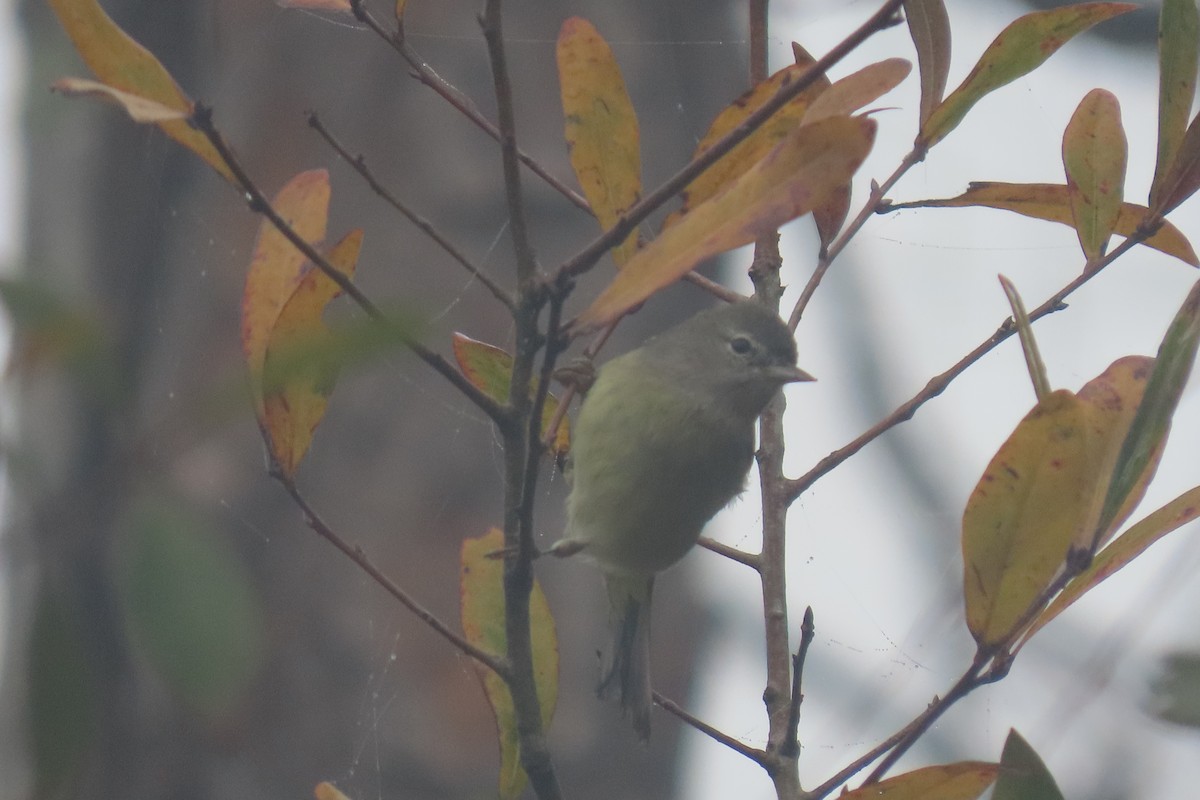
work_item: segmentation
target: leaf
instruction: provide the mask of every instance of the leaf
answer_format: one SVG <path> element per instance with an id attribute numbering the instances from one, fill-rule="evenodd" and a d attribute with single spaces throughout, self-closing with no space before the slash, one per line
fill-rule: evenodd
<path id="1" fill-rule="evenodd" d="M 991 800 L 1064 800 L 1063 796 L 1047 767 L 1030 745 L 1015 731 L 1015 730 L 1010 729 L 1002 754 L 999 773 Z"/>
<path id="2" fill-rule="evenodd" d="M 1160 673 L 1151 684 L 1151 696 L 1147 704 L 1151 713 L 1157 718 L 1166 722 L 1191 728 L 1200 728 L 1200 654 L 1189 652 L 1176 652 L 1164 657 Z"/>
<path id="3" fill-rule="evenodd" d="M 870 65 L 835 82 L 812 101 L 800 122 L 805 126 L 831 117 L 846 116 L 879 98 L 901 83 L 911 71 L 911 62 L 901 58 L 891 58 Z"/>
<path id="4" fill-rule="evenodd" d="M 903 5 L 906 22 L 917 53 L 921 87 L 920 115 L 918 120 L 923 125 L 943 99 L 950 66 L 951 48 L 951 32 L 947 13 L 943 0 L 905 0 Z"/>
<path id="5" fill-rule="evenodd" d="M 1159 65 L 1160 69 L 1158 121 L 1157 159 L 1149 200 L 1151 206 L 1156 207 L 1165 189 L 1177 181 L 1176 160 L 1187 128 L 1196 88 L 1200 39 L 1200 27 L 1195 0 L 1163 0 L 1159 20 Z"/>
<path id="6" fill-rule="evenodd" d="M 157 59 L 116 25 L 95 0 L 47 0 L 85 63 L 101 82 L 113 90 L 138 97 L 182 113 L 184 117 L 190 117 L 195 106 Z M 228 181 L 237 184 L 223 160 L 203 134 L 193 128 L 183 119 L 168 119 L 157 123 L 166 135 L 198 155 Z"/>
<path id="7" fill-rule="evenodd" d="M 291 479 L 310 445 L 314 432 L 324 415 L 337 376 L 338 364 L 328 358 L 333 337 L 321 318 L 329 302 L 341 294 L 342 290 L 321 270 L 311 265 L 298 281 L 278 314 L 267 344 L 263 370 L 263 425 L 274 462 L 287 478 Z M 348 278 L 353 277 L 363 237 L 361 229 L 356 229 L 343 238 L 328 254 L 327 260 Z"/>
<path id="8" fill-rule="evenodd" d="M 1074 226 L 1067 185 L 1052 184 L 1022 184 L 998 182 L 972 182 L 966 192 L 953 198 L 898 203 L 888 206 L 889 211 L 911 208 L 938 207 L 947 208 L 981 206 L 1010 211 L 1029 217 Z M 1145 241 L 1145 245 L 1177 258 L 1192 266 L 1200 266 L 1200 260 L 1182 232 L 1168 221 Z M 1122 204 L 1115 230 L 1117 234 L 1127 237 L 1133 235 L 1148 212 L 1147 207 L 1127 202 Z"/>
<path id="9" fill-rule="evenodd" d="M 314 794 L 315 800 L 350 800 L 348 796 L 343 793 L 332 784 L 328 782 L 320 782 L 314 789 Z"/>
<path id="10" fill-rule="evenodd" d="M 840 794 L 837 800 L 976 800 L 995 780 L 1000 766 L 994 763 L 966 761 L 923 768 Z"/>
<path id="11" fill-rule="evenodd" d="M 814 222 L 817 230 L 821 247 L 823 252 L 827 251 L 836 238 L 847 218 L 850 206 L 852 194 L 852 188 L 849 182 L 834 189 L 828 200 L 820 204 L 813 209 Z"/>
<path id="12" fill-rule="evenodd" d="M 1146 469 L 1152 468 L 1165 441 L 1174 413 L 1195 361 L 1200 340 L 1200 282 L 1196 282 L 1168 329 L 1160 346 L 1141 401 L 1121 447 L 1100 518 L 1099 531 L 1106 530 L 1139 482 Z"/>
<path id="13" fill-rule="evenodd" d="M 122 108 L 135 122 L 150 123 L 188 118 L 188 112 L 170 107 L 142 97 L 118 90 L 96 81 L 71 77 L 61 79 L 52 84 L 51 89 L 65 96 L 93 96 Z"/>
<path id="14" fill-rule="evenodd" d="M 508 403 L 511 384 L 512 356 L 502 349 L 455 332 L 452 338 L 452 348 L 460 368 L 469 381 L 497 402 Z M 570 434 L 568 420 L 564 417 L 561 421 L 555 436 L 553 451 L 558 454 L 564 454 L 570 450 Z M 558 408 L 558 399 L 549 393 L 544 404 L 541 431 L 545 433 Z"/>
<path id="15" fill-rule="evenodd" d="M 402 25 L 404 21 L 404 17 L 407 1 L 408 0 L 395 0 L 394 15 L 398 24 Z"/>
<path id="16" fill-rule="evenodd" d="M 964 588 L 968 629 L 982 648 L 1006 644 L 1038 596 L 1044 591 L 1063 564 L 1072 543 L 1077 539 L 1090 496 L 1089 490 L 1085 407 L 1072 392 L 1059 389 L 1040 402 L 1021 422 L 992 459 L 968 501 L 963 519 Z"/>
<path id="17" fill-rule="evenodd" d="M 268 221 L 261 222 L 258 239 L 243 291 L 241 333 L 243 352 L 249 367 L 257 417 L 263 418 L 262 380 L 268 344 L 278 316 L 302 276 L 305 256 Z M 319 242 L 325 238 L 330 192 L 327 170 L 320 169 L 300 173 L 285 185 L 273 199 L 272 205 L 299 236 L 312 243 Z"/>
<path id="18" fill-rule="evenodd" d="M 253 580 L 246 566 L 226 540 L 178 508 L 160 501 L 143 501 L 133 513 L 124 532 L 116 580 L 126 627 L 130 636 L 166 685 L 191 708 L 212 720 L 236 711 L 258 674 L 265 658 L 265 625 L 262 608 L 253 590 Z"/>
<path id="19" fill-rule="evenodd" d="M 565 126 L 572 167 L 595 216 L 604 230 L 612 228 L 641 195 L 640 139 L 636 114 L 612 51 L 589 21 L 573 16 L 562 24 L 556 49 Z M 637 249 L 638 237 L 635 231 L 621 244 L 613 248 L 613 258 L 619 266 L 627 262 Z"/>
<path id="20" fill-rule="evenodd" d="M 276 0 L 277 4 L 284 8 L 294 8 L 321 11 L 326 11 L 351 14 L 352 10 L 349 0 Z"/>
<path id="21" fill-rule="evenodd" d="M 1197 116 L 1188 127 L 1176 157 L 1176 161 L 1169 180 L 1164 184 L 1167 188 L 1163 193 L 1165 200 L 1160 201 L 1164 213 L 1171 211 L 1192 196 L 1200 187 L 1200 116 Z"/>
<path id="22" fill-rule="evenodd" d="M 1071 580 L 1063 590 L 1038 617 L 1022 639 L 1026 641 L 1075 602 L 1083 595 L 1129 563 L 1165 535 L 1200 517 L 1200 487 L 1194 487 L 1132 526 L 1097 554 L 1088 568 Z"/>
<path id="23" fill-rule="evenodd" d="M 503 561 L 490 556 L 504 547 L 503 533 L 496 528 L 481 537 L 465 540 L 462 545 L 460 583 L 463 631 L 469 641 L 502 657 L 507 652 L 504 614 Z M 521 794 L 527 779 L 520 765 L 519 740 L 512 700 L 507 686 L 499 676 L 477 662 L 473 662 L 495 716 L 500 740 L 501 766 L 499 784 L 500 798 L 515 799 Z M 535 581 L 530 598 L 530 623 L 535 678 L 541 709 L 543 726 L 548 727 L 553 717 L 558 695 L 558 648 L 554 621 L 540 585 Z"/>
<path id="24" fill-rule="evenodd" d="M 1012 318 L 1017 329 L 1020 342 L 1037 400 L 1042 401 L 1051 391 L 1044 363 L 1040 355 L 1025 306 L 1014 284 L 1002 274 L 999 279 L 1013 312 Z"/>
<path id="25" fill-rule="evenodd" d="M 1105 90 L 1094 89 L 1081 101 L 1065 130 L 1063 141 L 1063 158 L 1074 223 L 1085 256 L 1089 264 L 1097 262 L 1104 255 L 1110 236 L 1115 230 L 1121 213 L 1127 158 L 1127 143 L 1120 116 L 1120 106 L 1115 96 Z"/>
<path id="26" fill-rule="evenodd" d="M 99 704 L 93 654 L 89 653 L 78 612 L 64 596 L 43 585 L 37 595 L 29 631 L 25 665 L 28 683 L 24 698 L 26 745 L 30 757 L 34 783 L 31 798 L 63 798 L 77 795 L 77 778 L 86 765 L 99 729 Z"/>
<path id="27" fill-rule="evenodd" d="M 622 315 L 711 256 L 748 243 L 828 201 L 835 190 L 849 181 L 873 145 L 876 127 L 874 121 L 864 118 L 835 117 L 794 130 L 774 150 L 717 194 L 700 205 L 642 249 L 623 268 L 608 287 L 576 321 L 577 330 L 598 327 Z"/>
<path id="28" fill-rule="evenodd" d="M 830 86 L 829 77 L 822 75 L 744 140 L 690 183 L 683 193 L 683 206 L 664 221 L 663 230 L 671 227 L 698 205 L 711 198 L 756 164 L 791 132 L 797 128 L 811 102 Z M 780 70 L 742 95 L 718 114 L 697 146 L 692 159 L 697 158 L 742 123 L 784 87 L 808 72 L 815 62 L 797 43 L 793 47 L 797 63 Z"/>
<path id="29" fill-rule="evenodd" d="M 1024 15 L 1007 26 L 988 47 L 965 80 L 925 120 L 917 139 L 919 145 L 930 148 L 951 132 L 978 101 L 991 92 L 1033 71 L 1070 39 L 1100 22 L 1137 9 L 1136 3 L 1082 3 Z"/>

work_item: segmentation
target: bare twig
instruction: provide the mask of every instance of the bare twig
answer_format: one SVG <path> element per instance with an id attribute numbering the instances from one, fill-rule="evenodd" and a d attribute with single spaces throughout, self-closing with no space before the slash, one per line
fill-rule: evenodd
<path id="1" fill-rule="evenodd" d="M 673 701 L 657 692 L 653 692 L 653 699 L 655 703 L 687 724 L 700 732 L 760 765 L 766 769 L 770 769 L 770 761 L 768 755 L 763 751 L 745 744 L 697 718 L 686 711 Z"/>
<path id="2" fill-rule="evenodd" d="M 291 479 L 287 478 L 276 468 L 272 468 L 272 474 L 281 484 L 303 513 L 307 526 L 345 555 L 364 573 L 422 621 L 463 653 L 487 667 L 507 681 L 510 674 L 509 665 L 500 657 L 478 647 L 460 635 L 421 605 L 377 567 L 359 546 L 350 544 L 327 525 L 312 508 Z"/>
<path id="3" fill-rule="evenodd" d="M 374 321 L 396 332 L 399 338 L 413 353 L 445 378 L 466 397 L 498 424 L 507 424 L 508 411 L 467 380 L 465 376 L 443 357 L 400 329 L 344 274 L 333 266 L 312 244 L 304 240 L 273 207 L 265 195 L 244 169 L 213 123 L 211 109 L 197 103 L 190 122 L 213 146 L 237 181 L 251 210 L 266 217 L 276 229 L 362 309 Z"/>
<path id="4" fill-rule="evenodd" d="M 712 552 L 749 567 L 757 571 L 761 571 L 761 555 L 747 552 L 716 541 L 706 537 L 702 537 L 697 541 L 700 546 Z"/>
<path id="5" fill-rule="evenodd" d="M 326 127 L 315 112 L 308 112 L 306 116 L 309 125 L 333 148 L 335 152 L 361 176 L 375 193 L 407 219 L 463 267 L 511 311 L 515 305 L 511 295 L 471 261 L 448 239 L 444 236 L 426 219 L 412 210 L 383 185 L 368 168 L 362 155 L 352 156 L 336 137 Z"/>
<path id="6" fill-rule="evenodd" d="M 792 660 L 792 689 L 791 693 L 787 735 L 781 748 L 781 755 L 786 758 L 798 758 L 800 751 L 798 735 L 801 707 L 803 700 L 803 672 L 809 648 L 815 636 L 815 628 L 812 607 L 807 607 L 801 624 L 801 640 L 797 651 Z"/>

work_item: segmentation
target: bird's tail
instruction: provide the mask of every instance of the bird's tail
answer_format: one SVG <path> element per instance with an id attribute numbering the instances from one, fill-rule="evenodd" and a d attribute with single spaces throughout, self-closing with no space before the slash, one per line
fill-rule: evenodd
<path id="1" fill-rule="evenodd" d="M 632 719 L 635 730 L 644 742 L 650 737 L 650 713 L 652 701 L 649 667 L 650 607 L 653 577 L 618 575 L 609 574 L 605 580 L 609 599 L 611 640 L 597 692 L 601 698 L 609 697 L 618 689 L 623 709 Z"/>

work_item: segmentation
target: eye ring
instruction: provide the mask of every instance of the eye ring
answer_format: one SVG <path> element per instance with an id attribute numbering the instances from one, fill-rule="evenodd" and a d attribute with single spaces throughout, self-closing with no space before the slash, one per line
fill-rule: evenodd
<path id="1" fill-rule="evenodd" d="M 746 355 L 753 351 L 753 344 L 750 339 L 744 336 L 736 336 L 730 340 L 729 345 L 732 351 L 739 355 Z"/>

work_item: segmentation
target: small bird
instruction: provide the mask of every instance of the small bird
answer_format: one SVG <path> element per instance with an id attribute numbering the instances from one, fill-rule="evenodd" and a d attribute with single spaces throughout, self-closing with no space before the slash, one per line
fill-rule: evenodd
<path id="1" fill-rule="evenodd" d="M 573 430 L 566 535 L 549 552 L 562 556 L 580 553 L 603 571 L 609 600 L 612 642 L 603 667 L 598 693 L 604 698 L 616 691 L 642 741 L 649 738 L 652 697 L 649 670 L 650 603 L 654 576 L 683 557 L 697 541 L 705 524 L 743 490 L 754 455 L 755 421 L 784 384 L 814 379 L 796 366 L 796 345 L 788 328 L 774 312 L 755 301 L 741 301 L 705 311 L 602 366 L 583 403 Z"/>

